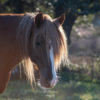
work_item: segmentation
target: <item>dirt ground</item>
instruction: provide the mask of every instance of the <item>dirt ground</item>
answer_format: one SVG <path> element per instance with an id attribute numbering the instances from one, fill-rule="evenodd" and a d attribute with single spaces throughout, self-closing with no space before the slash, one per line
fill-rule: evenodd
<path id="1" fill-rule="evenodd" d="M 72 30 L 71 39 L 71 44 L 68 49 L 69 51 L 69 57 L 72 62 L 79 63 L 82 61 L 90 62 L 91 58 L 96 57 L 100 57 L 100 30 L 99 28 L 95 28 L 92 26 L 90 27 L 86 27 L 76 28 L 73 32 Z"/>

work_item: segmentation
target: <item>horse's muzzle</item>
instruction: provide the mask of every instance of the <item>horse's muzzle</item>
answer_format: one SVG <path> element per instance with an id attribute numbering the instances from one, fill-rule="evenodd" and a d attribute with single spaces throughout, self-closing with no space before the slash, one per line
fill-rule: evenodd
<path id="1" fill-rule="evenodd" d="M 57 77 L 55 80 L 49 80 L 44 78 L 40 78 L 40 83 L 41 87 L 46 88 L 52 88 L 56 85 L 58 80 L 57 81 Z"/>

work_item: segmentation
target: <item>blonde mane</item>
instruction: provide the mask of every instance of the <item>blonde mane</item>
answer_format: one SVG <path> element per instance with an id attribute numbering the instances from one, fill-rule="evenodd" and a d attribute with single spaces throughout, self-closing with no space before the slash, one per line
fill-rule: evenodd
<path id="1" fill-rule="evenodd" d="M 21 22 L 19 24 L 18 29 L 17 36 L 19 47 L 20 49 L 21 47 L 22 52 L 21 52 L 24 57 L 22 62 L 23 63 L 23 67 L 26 75 L 31 84 L 32 84 L 32 83 L 34 80 L 34 71 L 33 67 L 34 63 L 32 62 L 31 61 L 28 54 L 28 46 L 30 38 L 31 29 L 35 27 L 32 27 L 32 26 L 34 23 L 34 17 L 37 15 L 33 13 L 28 13 L 26 14 L 25 14 L 21 20 Z M 66 63 L 68 54 L 67 51 L 68 51 L 67 48 L 66 38 L 63 28 L 60 26 L 58 30 L 56 25 L 55 25 L 51 28 L 53 28 L 51 33 L 56 33 L 54 34 L 49 35 L 50 31 L 49 30 L 51 26 L 50 25 L 48 20 L 46 20 L 45 23 L 45 28 L 42 28 L 46 30 L 46 34 L 47 34 L 50 39 L 51 37 L 51 39 L 53 43 L 53 47 L 54 53 L 55 63 L 56 69 L 58 69 L 61 63 L 62 62 Z M 53 31 L 55 30 L 56 32 Z"/>
<path id="2" fill-rule="evenodd" d="M 22 50 L 21 54 L 22 52 L 21 56 L 22 55 L 25 57 L 21 59 L 24 59 L 22 60 L 21 64 L 23 67 L 23 68 L 28 80 L 29 80 L 31 84 L 31 86 L 34 80 L 34 73 L 33 64 L 30 59 L 28 55 L 28 45 L 30 37 L 32 25 L 34 22 L 34 18 L 35 14 L 32 13 L 28 13 L 24 15 L 20 23 L 19 23 L 17 35 L 18 43 L 19 44 L 18 47 Z"/>
<path id="3" fill-rule="evenodd" d="M 49 21 L 48 20 L 46 21 L 46 25 L 45 29 L 47 34 L 52 41 L 54 53 L 55 65 L 56 69 L 57 69 L 62 66 L 59 65 L 64 64 L 62 65 L 67 65 L 68 63 L 68 56 L 67 43 L 67 39 L 65 35 L 65 33 L 62 27 L 63 26 L 57 26 L 56 22 L 52 27 Z M 50 19 L 49 20 L 54 21 L 48 16 L 46 16 Z"/>

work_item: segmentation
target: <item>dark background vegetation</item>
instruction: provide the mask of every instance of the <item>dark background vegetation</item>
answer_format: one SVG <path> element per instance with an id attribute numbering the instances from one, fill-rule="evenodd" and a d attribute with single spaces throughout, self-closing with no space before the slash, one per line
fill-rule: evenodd
<path id="1" fill-rule="evenodd" d="M 55 90 L 49 91 L 44 91 L 44 92 L 40 89 L 38 89 L 34 91 L 30 91 L 30 89 L 23 81 L 21 82 L 15 83 L 17 82 L 15 79 L 19 79 L 19 75 L 20 73 L 18 68 L 13 71 L 12 79 L 14 79 L 15 80 L 10 83 L 8 90 L 5 94 L 0 97 L 1 98 L 0 100 L 6 100 L 4 99 L 11 100 L 20 100 L 19 97 L 22 100 L 26 98 L 26 94 L 28 96 L 26 100 L 32 100 L 28 98 L 36 98 L 33 100 L 39 100 L 39 98 L 47 100 L 100 100 L 100 95 L 99 97 L 100 91 L 99 85 L 100 83 L 100 0 L 0 0 L 0 13 L 18 13 L 33 12 L 40 11 L 49 15 L 54 18 L 59 16 L 64 13 L 65 13 L 66 17 L 63 27 L 65 31 L 67 37 L 69 56 L 69 64 L 68 66 L 64 66 L 60 69 L 58 71 L 59 79 L 60 81 L 56 88 L 53 89 Z M 19 94 L 17 88 L 21 88 L 23 86 L 24 90 L 19 89 Z M 17 85 L 16 88 L 13 85 Z M 17 96 L 15 95 L 17 92 Z M 10 91 L 12 90 L 13 92 Z"/>
<path id="2" fill-rule="evenodd" d="M 44 1 L 40 0 L 0 0 L 0 12 L 3 13 L 11 13 L 9 12 L 17 13 L 30 12 L 39 11 L 50 14 L 52 16 L 59 16 L 64 13 L 66 14 L 66 20 L 64 24 L 64 28 L 67 34 L 68 38 L 68 44 L 70 44 L 71 40 L 70 41 L 70 36 L 73 25 L 74 24 L 76 19 L 80 16 L 91 14 L 94 14 L 98 12 L 99 10 L 100 12 L 100 0 L 76 0 L 78 1 L 74 0 L 42 0 Z"/>

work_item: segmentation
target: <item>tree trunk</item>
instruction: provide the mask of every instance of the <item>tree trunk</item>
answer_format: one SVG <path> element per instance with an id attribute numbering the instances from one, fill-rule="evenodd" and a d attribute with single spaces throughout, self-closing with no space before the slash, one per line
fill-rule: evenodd
<path id="1" fill-rule="evenodd" d="M 71 42 L 71 38 L 70 40 L 71 35 L 71 31 L 77 17 L 78 16 L 76 16 L 70 12 L 66 15 L 66 18 L 63 26 L 65 31 L 66 32 L 68 41 L 67 40 L 68 44 L 68 46 Z"/>
<path id="2" fill-rule="evenodd" d="M 67 40 L 68 46 L 71 42 L 71 38 L 70 40 L 71 32 L 71 31 L 76 19 L 77 19 L 77 15 L 71 11 L 68 11 L 68 10 L 64 8 L 64 6 L 63 2 L 64 4 L 63 0 L 61 4 L 61 1 L 59 0 L 58 1 L 54 3 L 54 5 L 55 17 L 58 17 L 65 13 L 66 15 L 66 17 L 63 27 L 66 33 L 67 37 Z"/>
<path id="3" fill-rule="evenodd" d="M 77 16 L 74 14 L 70 12 L 69 11 L 66 15 L 66 17 L 63 27 L 66 33 L 67 37 L 67 41 L 68 45 L 71 43 L 71 38 L 70 40 L 71 32 L 71 31 L 76 19 L 77 19 Z M 60 7 L 55 7 L 55 16 L 57 17 L 61 16 L 61 14 L 65 13 L 60 11 L 64 10 Z"/>

